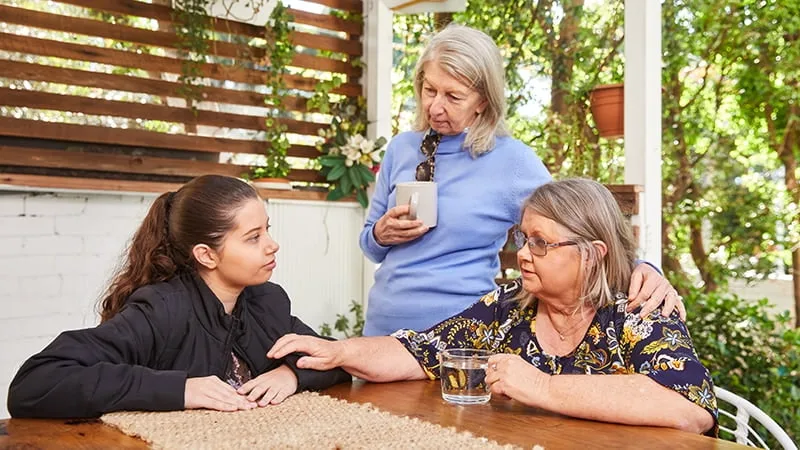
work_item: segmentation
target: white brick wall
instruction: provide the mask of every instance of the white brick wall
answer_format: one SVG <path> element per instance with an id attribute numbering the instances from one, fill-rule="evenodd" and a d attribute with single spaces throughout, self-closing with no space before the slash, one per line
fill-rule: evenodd
<path id="1" fill-rule="evenodd" d="M 96 302 L 118 264 L 125 247 L 156 195 L 119 195 L 95 193 L 41 193 L 0 191 L 0 418 L 8 417 L 6 402 L 9 383 L 24 360 L 44 347 L 62 331 L 97 325 Z M 287 202 L 280 208 L 277 201 L 270 204 L 270 214 L 280 211 L 280 222 L 273 221 L 281 248 L 275 281 L 281 283 L 293 299 L 293 312 L 316 330 L 323 321 L 333 322 L 336 314 L 346 312 L 351 300 L 362 301 L 360 255 L 357 242 L 362 216 L 360 208 L 345 204 L 312 202 L 312 214 L 304 202 Z M 335 252 L 317 244 L 310 250 L 302 245 L 305 236 L 323 234 L 338 245 Z M 295 227 L 297 223 L 308 224 L 309 233 Z M 308 274 L 315 274 L 315 283 L 308 283 Z"/>

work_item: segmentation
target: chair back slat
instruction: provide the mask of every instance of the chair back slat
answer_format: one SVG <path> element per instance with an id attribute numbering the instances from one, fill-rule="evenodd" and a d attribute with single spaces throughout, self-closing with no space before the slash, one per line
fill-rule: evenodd
<path id="1" fill-rule="evenodd" d="M 737 443 L 755 447 L 769 448 L 763 438 L 749 425 L 750 417 L 766 429 L 785 450 L 798 450 L 797 446 L 783 429 L 771 418 L 759 408 L 747 400 L 725 389 L 715 386 L 714 391 L 718 400 L 726 402 L 736 409 L 734 414 L 723 409 L 720 404 L 719 412 L 720 416 L 733 419 L 736 424 L 735 431 L 720 425 L 720 430 L 732 434 Z M 752 440 L 751 436 L 759 442 L 757 444 Z"/>

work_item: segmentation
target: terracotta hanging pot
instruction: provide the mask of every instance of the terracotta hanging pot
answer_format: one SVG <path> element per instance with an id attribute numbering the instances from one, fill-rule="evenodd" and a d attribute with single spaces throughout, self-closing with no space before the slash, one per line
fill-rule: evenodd
<path id="1" fill-rule="evenodd" d="M 624 84 L 610 84 L 608 85 L 599 85 L 592 89 L 590 93 L 590 106 L 593 117 L 600 136 L 606 138 L 611 138 L 622 137 L 624 134 Z"/>

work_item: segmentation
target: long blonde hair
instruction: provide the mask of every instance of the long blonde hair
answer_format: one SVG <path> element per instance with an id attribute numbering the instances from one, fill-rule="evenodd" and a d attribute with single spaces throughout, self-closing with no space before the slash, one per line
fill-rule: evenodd
<path id="1" fill-rule="evenodd" d="M 565 238 L 578 242 L 581 259 L 580 271 L 583 275 L 580 290 L 580 298 L 597 309 L 614 303 L 614 293 L 627 291 L 636 257 L 636 245 L 630 225 L 623 215 L 611 192 L 601 184 L 591 180 L 574 178 L 550 182 L 536 189 L 523 204 L 521 221 L 525 214 L 533 213 L 552 220 L 567 229 L 570 235 Z M 604 242 L 608 252 L 603 256 L 592 242 L 598 240 Z M 532 295 L 523 295 L 518 299 L 524 308 L 532 302 Z"/>
<path id="2" fill-rule="evenodd" d="M 504 66 L 502 55 L 491 37 L 481 31 L 463 25 L 451 24 L 432 37 L 416 64 L 414 83 L 414 91 L 416 107 L 415 131 L 426 131 L 430 126 L 422 106 L 421 96 L 425 65 L 429 63 L 436 63 L 449 75 L 475 90 L 487 103 L 486 107 L 476 118 L 468 130 L 464 145 L 475 157 L 492 150 L 495 145 L 495 137 L 509 135 L 505 122 L 505 112 L 506 108 Z"/>

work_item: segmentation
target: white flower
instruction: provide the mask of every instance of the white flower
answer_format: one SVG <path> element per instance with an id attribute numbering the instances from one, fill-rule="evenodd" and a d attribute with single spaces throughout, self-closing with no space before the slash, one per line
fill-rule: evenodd
<path id="1" fill-rule="evenodd" d="M 354 162 L 348 158 L 345 162 L 345 164 L 347 167 L 351 167 L 352 166 Z"/>
<path id="2" fill-rule="evenodd" d="M 374 143 L 370 140 L 366 140 L 366 139 L 361 142 L 360 147 L 362 153 L 364 154 L 368 154 L 374 150 Z"/>
<path id="3" fill-rule="evenodd" d="M 365 139 L 364 138 L 363 136 L 359 134 L 354 134 L 356 135 L 351 135 L 348 139 L 347 145 L 360 148 Z"/>
<path id="4" fill-rule="evenodd" d="M 381 158 L 380 152 L 377 150 L 371 153 L 371 157 L 374 162 L 380 162 Z"/>

